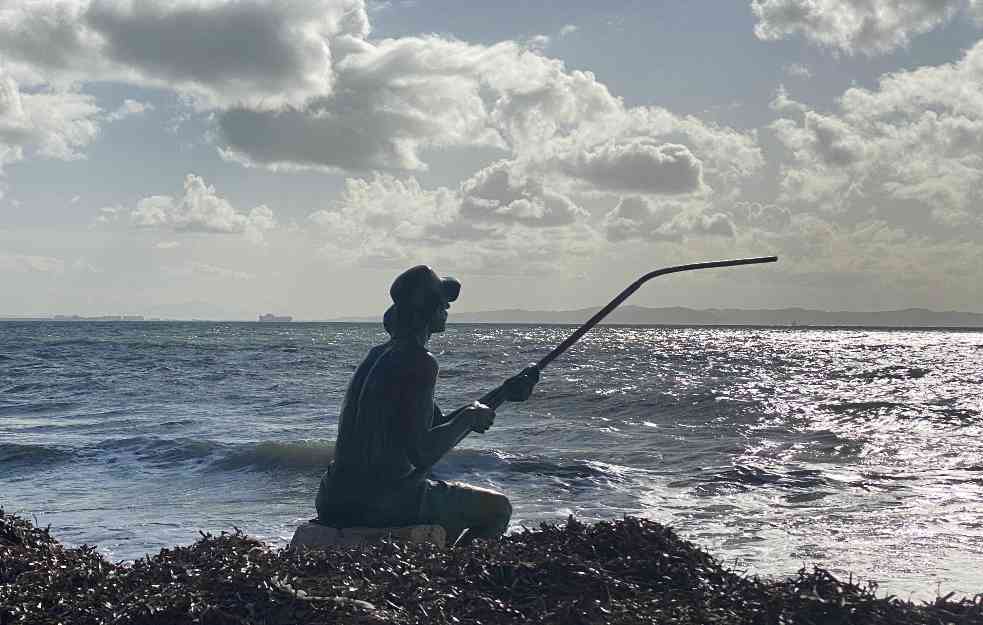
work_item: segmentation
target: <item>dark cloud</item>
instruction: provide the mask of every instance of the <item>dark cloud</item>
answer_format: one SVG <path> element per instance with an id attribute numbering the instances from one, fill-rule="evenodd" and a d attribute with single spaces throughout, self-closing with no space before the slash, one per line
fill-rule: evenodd
<path id="1" fill-rule="evenodd" d="M 85 23 L 105 39 L 105 55 L 120 64 L 138 67 L 150 74 L 168 81 L 187 81 L 213 85 L 220 89 L 226 85 L 266 83 L 264 87 L 279 89 L 292 87 L 293 83 L 305 81 L 303 71 L 310 61 L 326 61 L 324 43 L 308 40 L 299 45 L 291 40 L 299 34 L 291 32 L 288 15 L 272 11 L 258 3 L 242 2 L 209 6 L 191 6 L 172 8 L 147 2 L 136 3 L 123 10 L 117 3 L 97 1 L 92 4 L 85 15 Z"/>
<path id="2" fill-rule="evenodd" d="M 258 108 L 273 108 L 286 104 L 300 105 L 309 97 L 330 93 L 333 81 L 330 39 L 347 36 L 364 37 L 368 32 L 368 20 L 361 0 L 317 0 L 285 3 L 256 0 L 208 0 L 161 3 L 132 0 L 43 0 L 7 11 L 0 23 L 0 48 L 24 80 L 43 83 L 101 80 L 170 87 L 194 96 L 202 107 L 243 104 Z"/>
<path id="3" fill-rule="evenodd" d="M 338 108 L 334 101 L 332 110 L 325 109 L 319 99 L 302 110 L 290 108 L 279 111 L 258 111 L 238 107 L 223 113 L 217 119 L 226 157 L 251 165 L 263 165 L 273 167 L 316 167 L 363 172 L 373 170 L 417 170 L 425 168 L 417 153 L 417 145 L 428 129 L 434 127 L 435 123 L 394 112 L 378 111 L 355 106 Z"/>

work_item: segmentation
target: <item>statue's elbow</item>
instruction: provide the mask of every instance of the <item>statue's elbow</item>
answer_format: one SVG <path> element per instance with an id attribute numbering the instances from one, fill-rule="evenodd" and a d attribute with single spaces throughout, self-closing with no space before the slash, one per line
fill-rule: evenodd
<path id="1" fill-rule="evenodd" d="M 407 456 L 411 463 L 418 469 L 432 466 L 436 460 L 432 461 L 430 460 L 431 454 L 426 453 L 426 450 L 422 448 L 423 447 L 418 445 L 409 447 Z"/>

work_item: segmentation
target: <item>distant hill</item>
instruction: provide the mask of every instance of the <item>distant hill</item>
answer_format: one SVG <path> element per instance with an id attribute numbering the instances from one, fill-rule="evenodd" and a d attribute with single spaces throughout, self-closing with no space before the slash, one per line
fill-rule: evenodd
<path id="1" fill-rule="evenodd" d="M 602 322 L 608 324 L 704 325 L 801 326 L 909 327 L 960 327 L 983 328 L 983 314 L 951 311 L 935 311 L 919 308 L 871 312 L 827 311 L 798 308 L 768 309 L 711 309 L 699 310 L 681 307 L 656 308 L 628 305 L 623 305 L 613 312 Z M 476 312 L 452 312 L 449 323 L 521 323 L 580 324 L 597 312 L 600 308 L 586 308 L 577 310 L 555 311 L 533 311 L 518 309 L 510 309 Z"/>

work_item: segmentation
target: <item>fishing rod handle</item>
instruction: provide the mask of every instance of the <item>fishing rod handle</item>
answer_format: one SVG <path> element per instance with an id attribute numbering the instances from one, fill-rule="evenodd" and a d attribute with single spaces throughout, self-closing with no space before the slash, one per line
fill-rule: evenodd
<path id="1" fill-rule="evenodd" d="M 504 383 L 481 397 L 478 401 L 483 404 L 493 409 L 496 409 L 506 402 L 507 398 Z"/>
<path id="2" fill-rule="evenodd" d="M 483 404 L 496 409 L 508 400 L 509 395 L 506 387 L 507 381 L 482 396 L 478 401 Z M 542 368 L 536 364 L 532 364 L 521 371 L 515 378 L 529 373 L 534 370 L 538 381 L 538 375 Z"/>

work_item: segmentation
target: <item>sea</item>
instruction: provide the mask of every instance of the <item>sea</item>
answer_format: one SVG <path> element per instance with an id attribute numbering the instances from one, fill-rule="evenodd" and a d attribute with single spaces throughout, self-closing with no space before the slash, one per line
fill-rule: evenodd
<path id="1" fill-rule="evenodd" d="M 546 369 L 530 401 L 502 406 L 490 431 L 472 434 L 434 468 L 434 477 L 496 489 L 510 496 L 514 509 L 510 533 L 566 521 L 570 514 L 587 523 L 635 515 L 665 523 L 736 570 L 777 578 L 818 564 L 840 575 L 878 584 L 879 594 L 924 601 L 949 592 L 969 596 L 983 592 L 983 331 L 952 330 L 604 326 L 596 328 Z M 312 518 L 318 480 L 332 456 L 340 405 L 353 370 L 371 347 L 388 339 L 379 323 L 53 322 L 0 321 L 0 508 L 33 520 L 67 545 L 93 544 L 113 561 L 133 560 L 211 534 L 238 529 L 273 545 L 286 545 L 297 525 Z M 436 399 L 444 412 L 468 403 L 545 354 L 575 329 L 570 325 L 452 325 L 429 344 L 440 365 Z"/>

